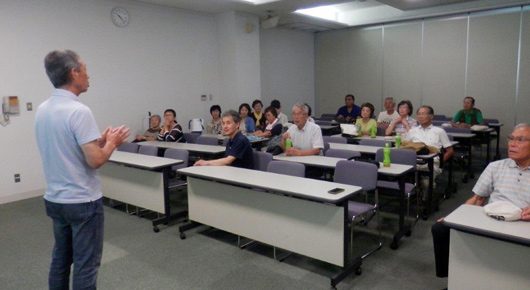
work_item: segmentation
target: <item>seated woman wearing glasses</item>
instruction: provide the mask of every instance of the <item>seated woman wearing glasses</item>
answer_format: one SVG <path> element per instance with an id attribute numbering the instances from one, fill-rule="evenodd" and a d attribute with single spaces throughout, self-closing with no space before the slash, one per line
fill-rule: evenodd
<path id="1" fill-rule="evenodd" d="M 186 142 L 182 131 L 182 127 L 177 123 L 176 118 L 176 112 L 172 109 L 167 109 L 164 113 L 164 123 L 156 138 L 160 141 L 171 142 L 179 142 L 184 143 Z"/>

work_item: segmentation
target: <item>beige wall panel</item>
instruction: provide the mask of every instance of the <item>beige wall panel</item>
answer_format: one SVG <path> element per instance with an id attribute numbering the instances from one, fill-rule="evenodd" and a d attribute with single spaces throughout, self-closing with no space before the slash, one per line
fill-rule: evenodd
<path id="1" fill-rule="evenodd" d="M 421 57 L 422 25 L 418 22 L 385 27 L 384 34 L 384 49 L 383 90 L 384 97 L 392 97 L 398 102 L 404 99 L 408 99 L 412 102 L 415 111 L 420 104 L 421 90 Z"/>
<path id="2" fill-rule="evenodd" d="M 508 13 L 479 16 L 470 17 L 468 84 L 468 94 L 476 98 L 476 107 L 482 110 L 484 117 L 498 119 L 505 124 L 501 131 L 503 138 L 513 130 L 515 107 L 517 61 L 520 17 L 520 13 Z M 507 145 L 501 138 L 501 148 Z"/>
<path id="3" fill-rule="evenodd" d="M 452 117 L 456 112 L 462 108 L 462 101 L 465 95 L 465 78 L 466 56 L 467 32 L 467 18 L 458 18 L 456 19 L 447 19 L 441 20 L 425 21 L 424 28 L 424 53 L 422 73 L 422 104 L 431 106 L 435 109 L 435 114 L 442 114 Z"/>
<path id="4" fill-rule="evenodd" d="M 516 123 L 522 123 L 520 122 L 530 123 L 530 7 L 524 11 L 523 16 L 523 30 L 521 48 L 521 63 L 520 67 L 519 88 L 519 97 L 517 105 Z"/>

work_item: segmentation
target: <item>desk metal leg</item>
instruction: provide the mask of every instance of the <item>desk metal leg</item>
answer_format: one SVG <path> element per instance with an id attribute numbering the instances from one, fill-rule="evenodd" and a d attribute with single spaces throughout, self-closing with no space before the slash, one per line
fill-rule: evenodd
<path id="1" fill-rule="evenodd" d="M 400 195 L 400 204 L 399 223 L 399 227 L 398 232 L 394 235 L 393 240 L 390 245 L 390 248 L 394 250 L 398 248 L 398 243 L 401 238 L 406 235 L 409 236 L 411 235 L 411 225 L 405 225 L 406 205 L 405 206 L 406 201 L 405 182 L 405 176 L 401 176 L 398 180 Z"/>
<path id="2" fill-rule="evenodd" d="M 499 145 L 500 147 L 500 127 L 495 127 L 496 133 L 497 133 L 496 150 L 495 160 L 499 160 L 501 159 L 500 154 Z"/>
<path id="3" fill-rule="evenodd" d="M 164 207 L 165 215 L 164 217 L 155 219 L 152 223 L 153 225 L 153 230 L 155 233 L 159 232 L 159 225 L 162 224 L 167 225 L 172 221 L 176 220 L 180 218 L 187 217 L 189 211 L 184 210 L 171 215 L 169 192 L 169 175 L 171 171 L 171 168 L 166 168 L 163 172 L 164 196 Z"/>
<path id="4" fill-rule="evenodd" d="M 427 220 L 433 206 L 433 194 L 434 186 L 433 188 L 434 176 L 434 159 L 430 158 L 428 161 L 429 178 L 429 182 L 426 199 L 425 203 L 425 207 L 423 212 L 422 217 L 423 220 Z"/>
<path id="5" fill-rule="evenodd" d="M 490 132 L 486 132 L 485 137 L 485 139 L 487 143 L 487 152 L 486 163 L 485 165 L 487 166 L 489 164 L 490 160 L 491 138 L 491 134 Z"/>

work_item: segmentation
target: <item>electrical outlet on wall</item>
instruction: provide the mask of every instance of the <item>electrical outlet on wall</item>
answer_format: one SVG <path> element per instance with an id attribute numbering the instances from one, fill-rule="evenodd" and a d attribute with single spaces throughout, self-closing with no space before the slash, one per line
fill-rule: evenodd
<path id="1" fill-rule="evenodd" d="M 207 96 L 205 95 L 201 95 L 201 101 L 206 101 L 207 100 Z"/>
<path id="2" fill-rule="evenodd" d="M 15 174 L 14 173 L 14 177 L 15 183 L 21 182 L 21 178 L 19 173 Z"/>

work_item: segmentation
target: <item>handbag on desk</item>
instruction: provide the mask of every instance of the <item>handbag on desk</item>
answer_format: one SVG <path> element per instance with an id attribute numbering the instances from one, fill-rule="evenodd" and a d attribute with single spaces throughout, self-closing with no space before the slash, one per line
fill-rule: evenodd
<path id="1" fill-rule="evenodd" d="M 282 153 L 283 151 L 279 145 L 282 140 L 282 136 L 280 135 L 279 135 L 272 137 L 269 141 L 267 147 L 266 152 L 270 153 L 273 155 L 277 155 Z"/>

